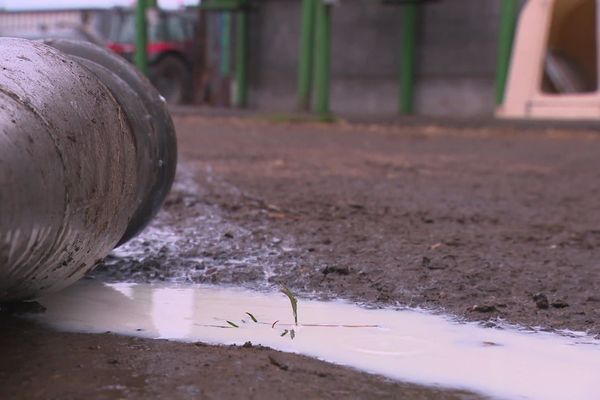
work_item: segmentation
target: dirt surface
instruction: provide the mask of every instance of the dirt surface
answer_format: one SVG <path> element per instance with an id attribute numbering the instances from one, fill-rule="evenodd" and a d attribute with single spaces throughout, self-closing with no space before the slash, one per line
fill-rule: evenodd
<path id="1" fill-rule="evenodd" d="M 304 297 L 341 297 L 372 305 L 420 306 L 495 325 L 499 321 L 549 329 L 574 329 L 600 334 L 600 215 L 597 204 L 600 188 L 600 135 L 590 130 L 459 127 L 447 127 L 424 124 L 406 126 L 338 123 L 333 125 L 274 123 L 265 120 L 187 116 L 176 118 L 180 150 L 180 165 L 176 184 L 160 216 L 142 236 L 116 251 L 93 275 L 100 279 L 148 281 L 165 279 L 240 285 L 261 289 L 282 282 Z M 244 398 L 395 398 L 418 399 L 472 398 L 468 393 L 443 392 L 398 383 L 302 357 L 259 348 L 225 348 L 99 335 L 53 333 L 39 327 L 4 319 L 0 336 L 0 399 L 20 393 L 23 398 L 147 398 Z"/>
<path id="2" fill-rule="evenodd" d="M 422 388 L 417 386 L 389 381 L 379 377 L 336 366 L 305 357 L 282 353 L 252 345 L 222 347 L 133 338 L 107 334 L 99 335 L 51 332 L 29 323 L 0 317 L 2 332 L 0 336 L 0 399 L 8 399 L 168 399 L 338 399 L 343 398 L 366 399 L 434 399 L 451 400 L 480 398 L 464 392 Z"/>
<path id="3" fill-rule="evenodd" d="M 440 309 L 466 319 L 506 322 L 552 329 L 575 329 L 600 334 L 600 213 L 597 206 L 600 189 L 600 134 L 584 130 L 552 129 L 443 127 L 424 124 L 409 126 L 354 124 L 287 124 L 247 119 L 182 117 L 177 120 L 181 160 L 177 183 L 155 228 L 172 227 L 168 235 L 180 237 L 174 241 L 162 241 L 156 234 L 148 236 L 154 241 L 132 245 L 132 257 L 115 258 L 102 273 L 114 279 L 153 279 L 174 278 L 201 282 L 245 284 L 252 287 L 281 282 L 302 293 L 347 298 L 372 304 L 394 304 Z"/>

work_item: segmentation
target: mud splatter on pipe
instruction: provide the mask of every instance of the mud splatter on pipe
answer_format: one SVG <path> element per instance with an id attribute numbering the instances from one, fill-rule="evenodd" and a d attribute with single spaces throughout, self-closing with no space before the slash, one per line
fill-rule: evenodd
<path id="1" fill-rule="evenodd" d="M 11 301 L 29 298 L 67 286 L 80 278 L 116 246 L 128 240 L 144 228 L 158 211 L 172 184 L 176 165 L 176 143 L 173 125 L 163 100 L 147 80 L 123 59 L 93 44 L 64 40 L 51 40 L 44 43 L 12 38 L 0 38 L 0 301 Z"/>

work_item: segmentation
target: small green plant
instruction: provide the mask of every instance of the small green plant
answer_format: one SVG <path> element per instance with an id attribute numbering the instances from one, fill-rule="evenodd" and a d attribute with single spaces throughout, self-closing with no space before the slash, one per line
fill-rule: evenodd
<path id="1" fill-rule="evenodd" d="M 287 327 L 290 329 L 284 329 L 279 336 L 284 337 L 289 335 L 290 339 L 294 340 L 296 336 L 296 331 L 291 326 L 298 326 L 298 300 L 289 288 L 281 284 L 280 291 L 287 296 L 290 301 L 294 319 L 294 325 L 285 323 L 279 324 L 283 327 Z M 338 327 L 349 328 L 376 328 L 380 325 L 356 324 L 326 324 L 306 323 L 302 326 L 307 327 L 334 328 Z M 221 328 L 240 328 L 240 326 L 230 320 L 226 320 L 228 326 L 222 325 L 203 325 L 206 326 Z M 260 322 L 251 312 L 245 312 L 246 315 L 255 323 L 263 325 L 268 325 L 268 322 Z M 279 322 L 278 319 L 271 324 L 271 328 L 274 329 Z M 246 320 L 242 319 L 242 323 L 246 323 Z"/>
<path id="2" fill-rule="evenodd" d="M 226 322 L 231 326 L 235 328 L 239 328 L 239 326 L 233 322 L 228 320 Z"/>
<path id="3" fill-rule="evenodd" d="M 249 312 L 244 313 L 246 314 L 251 318 L 253 322 L 258 323 L 258 321 L 255 317 L 254 315 Z"/>
<path id="4" fill-rule="evenodd" d="M 285 285 L 281 285 L 281 292 L 285 294 L 289 299 L 291 303 L 292 310 L 294 318 L 295 325 L 298 325 L 297 307 L 297 303 L 298 303 L 296 298 L 289 288 L 288 289 Z"/>

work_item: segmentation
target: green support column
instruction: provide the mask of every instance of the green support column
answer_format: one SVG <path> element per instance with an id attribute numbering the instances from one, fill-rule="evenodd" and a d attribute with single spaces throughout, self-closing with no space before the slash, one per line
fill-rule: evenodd
<path id="1" fill-rule="evenodd" d="M 147 74 L 148 70 L 147 48 L 148 36 L 147 22 L 146 18 L 147 0 L 137 0 L 137 4 L 135 18 L 136 27 L 135 54 L 135 64 L 142 73 Z"/>
<path id="2" fill-rule="evenodd" d="M 499 38 L 498 59 L 496 81 L 496 104 L 499 105 L 503 103 L 506 83 L 507 79 L 511 56 L 514 36 L 518 12 L 518 0 L 503 0 L 502 4 L 501 15 Z"/>
<path id="3" fill-rule="evenodd" d="M 248 99 L 248 81 L 247 77 L 248 61 L 248 16 L 246 11 L 242 10 L 237 13 L 236 26 L 236 96 L 234 100 L 235 107 L 246 107 Z"/>
<path id="4" fill-rule="evenodd" d="M 302 5 L 301 28 L 300 49 L 298 69 L 298 105 L 301 110 L 309 111 L 310 106 L 312 78 L 314 38 L 315 13 L 318 0 L 303 0 Z"/>
<path id="5" fill-rule="evenodd" d="M 315 111 L 324 117 L 330 113 L 329 102 L 330 98 L 330 64 L 331 32 L 331 24 L 330 5 L 324 0 L 319 0 L 316 7 L 316 34 L 315 43 L 316 47 L 315 62 L 315 80 L 316 100 Z"/>
<path id="6" fill-rule="evenodd" d="M 220 45 L 221 49 L 220 62 L 220 73 L 221 77 L 229 77 L 231 70 L 230 54 L 231 48 L 231 13 L 228 11 L 226 11 L 221 14 L 221 30 Z"/>
<path id="7" fill-rule="evenodd" d="M 402 32 L 400 68 L 400 83 L 399 112 L 402 114 L 409 114 L 413 113 L 415 63 L 416 53 L 416 42 L 418 18 L 418 13 L 417 4 L 407 4 L 402 7 Z"/>

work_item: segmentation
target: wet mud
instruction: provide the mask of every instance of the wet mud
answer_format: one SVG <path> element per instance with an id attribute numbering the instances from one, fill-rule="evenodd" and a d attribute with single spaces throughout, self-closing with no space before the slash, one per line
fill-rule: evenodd
<path id="1" fill-rule="evenodd" d="M 115 251 L 92 275 L 100 280 L 164 281 L 233 284 L 260 289 L 283 283 L 305 297 L 350 299 L 372 306 L 406 305 L 446 311 L 458 317 L 494 326 L 500 321 L 548 330 L 570 329 L 600 334 L 600 213 L 596 210 L 600 189 L 600 136 L 592 130 L 448 127 L 419 124 L 409 126 L 338 123 L 334 125 L 273 123 L 260 120 L 188 116 L 176 118 L 181 161 L 175 186 L 158 218 L 141 236 Z M 25 323 L 2 320 L 0 386 L 5 393 L 31 394 L 28 398 L 69 398 L 64 394 L 92 393 L 91 398 L 113 398 L 115 393 L 101 390 L 122 390 L 120 397 L 166 397 L 183 389 L 181 398 L 193 398 L 198 389 L 207 398 L 244 397 L 250 392 L 255 398 L 280 398 L 282 393 L 291 398 L 473 398 L 470 394 L 416 388 L 301 357 L 260 349 L 198 346 L 115 336 L 57 333 Z M 313 367 L 329 369 L 325 379 L 307 372 Z M 267 373 L 256 379 L 256 370 Z M 101 352 L 87 347 L 101 346 Z"/>
<path id="2" fill-rule="evenodd" d="M 94 275 L 105 279 L 146 281 L 170 279 L 204 283 L 231 283 L 256 288 L 282 283 L 301 293 L 322 298 L 344 298 L 372 304 L 416 306 L 447 311 L 462 318 L 494 324 L 498 320 L 545 329 L 571 329 L 600 334 L 600 213 L 597 206 L 600 184 L 600 136 L 592 131 L 559 129 L 463 128 L 421 125 L 407 127 L 358 124 L 277 124 L 249 119 L 184 117 L 177 120 L 181 159 L 177 181 L 161 215 L 144 235 L 116 251 Z"/>
<path id="3" fill-rule="evenodd" d="M 446 316 L 413 309 L 370 309 L 342 301 L 318 301 L 292 297 L 297 307 L 292 309 L 288 291 L 258 291 L 228 287 L 224 285 L 203 285 L 168 283 L 121 283 L 107 284 L 86 278 L 66 290 L 38 299 L 45 311 L 31 316 L 34 320 L 57 329 L 75 332 L 101 333 L 108 331 L 129 336 L 224 345 L 243 345 L 249 342 L 277 350 L 304 355 L 396 380 L 453 389 L 460 388 L 503 399 L 558 400 L 573 398 L 580 400 L 597 400 L 600 396 L 600 340 L 595 340 L 579 332 L 534 332 L 503 325 L 501 329 L 490 329 L 475 323 L 459 323 Z"/>
<path id="4" fill-rule="evenodd" d="M 101 334 L 84 334 L 55 332 L 28 322 L 0 316 L 2 331 L 0 338 L 0 399 L 174 399 L 340 399 L 407 399 L 424 400 L 429 399 L 452 400 L 482 398 L 467 392 L 427 388 L 391 381 L 383 378 L 336 366 L 310 358 L 276 351 L 248 343 L 242 346 L 209 346 L 203 343 L 187 344 L 167 341 L 120 336 L 109 333 Z"/>

